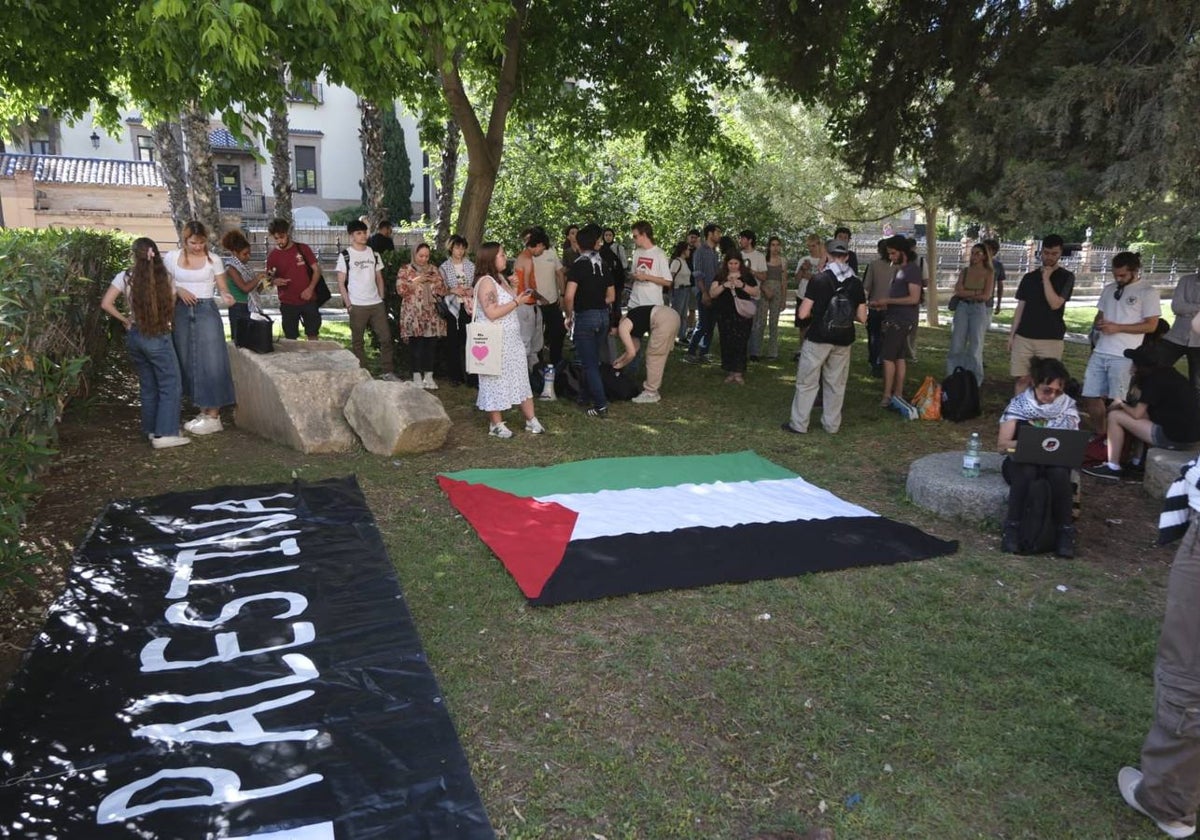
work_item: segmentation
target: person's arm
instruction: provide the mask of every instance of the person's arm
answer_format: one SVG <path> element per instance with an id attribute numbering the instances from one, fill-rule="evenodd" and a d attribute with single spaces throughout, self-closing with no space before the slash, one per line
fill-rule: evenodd
<path id="1" fill-rule="evenodd" d="M 616 302 L 616 292 L 615 285 L 610 282 L 606 284 L 605 295 L 605 303 L 610 307 Z"/>
<path id="2" fill-rule="evenodd" d="M 567 280 L 563 294 L 564 312 L 568 320 L 573 318 L 575 296 L 579 285 L 573 281 Z"/>
<path id="3" fill-rule="evenodd" d="M 1016 441 L 1018 421 L 1015 419 L 1001 422 L 998 429 L 997 449 L 1002 454 L 1012 453 L 1016 446 Z"/>
<path id="4" fill-rule="evenodd" d="M 1022 317 L 1025 304 L 1025 300 L 1018 300 L 1011 325 L 1007 341 L 1007 349 L 1011 352 L 1013 345 L 1013 340 L 1016 335 Z"/>
<path id="5" fill-rule="evenodd" d="M 653 283 L 666 288 L 670 288 L 673 282 L 670 273 L 669 266 L 665 272 L 665 277 L 647 270 L 640 269 L 632 275 L 635 279 Z M 663 269 L 655 267 L 659 260 L 653 260 L 652 267 L 657 272 L 661 272 Z"/>
<path id="6" fill-rule="evenodd" d="M 114 319 L 118 321 L 128 330 L 131 325 L 131 319 L 123 314 L 115 305 L 116 299 L 123 293 L 116 286 L 110 285 L 106 290 L 100 304 L 101 309 Z"/>
<path id="7" fill-rule="evenodd" d="M 884 306 L 891 305 L 910 305 L 919 303 L 920 299 L 921 286 L 920 283 L 908 282 L 907 286 L 909 293 L 906 297 L 900 298 L 883 298 L 878 302 Z"/>
<path id="8" fill-rule="evenodd" d="M 377 265 L 375 273 L 376 284 L 380 300 L 385 299 L 384 286 L 384 280 L 381 263 L 377 259 Z M 347 310 L 349 310 L 349 305 L 347 305 Z M 348 298 L 343 299 L 348 300 Z"/>
<path id="9" fill-rule="evenodd" d="M 985 280 L 985 284 L 983 290 L 976 293 L 975 300 L 982 302 L 990 302 L 993 296 L 995 285 L 995 277 L 994 272 L 988 272 Z"/>
<path id="10" fill-rule="evenodd" d="M 226 306 L 232 306 L 235 301 L 228 288 L 227 278 L 223 261 L 214 256 L 210 256 L 210 265 L 214 272 L 214 278 L 221 298 Z"/>
<path id="11" fill-rule="evenodd" d="M 226 266 L 226 275 L 228 280 L 232 280 L 234 284 L 240 291 L 248 293 L 254 291 L 259 282 L 252 275 L 249 277 L 243 277 L 236 267 L 231 266 Z"/>
<path id="12" fill-rule="evenodd" d="M 743 281 L 740 287 L 743 291 L 753 299 L 758 299 L 761 294 L 761 288 L 756 277 L 755 282 L 751 284 L 748 284 Z"/>
<path id="13" fill-rule="evenodd" d="M 338 287 L 340 295 L 345 307 L 346 312 L 350 312 L 352 308 L 352 303 L 348 294 L 347 277 L 346 272 L 341 270 L 341 263 L 339 262 L 336 273 Z"/>
<path id="14" fill-rule="evenodd" d="M 556 264 L 555 273 L 556 286 L 558 291 L 559 297 L 563 297 L 565 294 L 566 282 L 566 273 L 561 264 Z"/>
<path id="15" fill-rule="evenodd" d="M 1156 329 L 1160 316 L 1149 316 L 1138 322 L 1130 324 L 1119 324 L 1102 319 L 1102 314 L 1097 315 L 1097 327 L 1103 334 L 1110 335 L 1115 333 L 1144 334 L 1153 333 Z"/>
<path id="16" fill-rule="evenodd" d="M 1123 411 L 1135 419 L 1144 419 L 1148 413 L 1148 402 L 1144 399 L 1136 404 L 1132 405 L 1125 403 L 1123 399 L 1113 399 L 1108 406 L 1108 412 L 1117 411 Z"/>
<path id="17" fill-rule="evenodd" d="M 806 321 L 811 318 L 813 306 L 813 302 L 811 298 L 806 297 L 802 299 L 797 312 L 797 320 L 801 322 Z M 866 317 L 864 313 L 861 320 L 865 321 Z"/>
<path id="18" fill-rule="evenodd" d="M 1043 269 L 1041 278 L 1042 282 L 1043 293 L 1049 306 L 1052 311 L 1062 309 L 1070 296 L 1071 288 L 1073 285 L 1073 276 L 1064 288 L 1064 294 L 1060 295 L 1054 288 L 1051 279 L 1053 272 L 1049 272 Z"/>
<path id="19" fill-rule="evenodd" d="M 1172 295 L 1171 308 L 1173 314 L 1178 317 L 1192 318 L 1200 312 L 1200 276 L 1196 275 L 1182 277 Z"/>
<path id="20" fill-rule="evenodd" d="M 860 323 L 865 324 L 867 320 L 868 308 L 866 303 L 862 303 L 857 306 L 855 316 L 857 321 Z"/>
<path id="21" fill-rule="evenodd" d="M 953 290 L 953 296 L 963 299 L 967 299 L 967 292 L 965 286 L 965 282 L 967 275 L 967 268 L 964 267 L 960 272 L 958 279 Z"/>
<path id="22" fill-rule="evenodd" d="M 1200 333 L 1200 312 L 1198 312 L 1193 318 L 1190 326 L 1192 332 Z"/>
<path id="23" fill-rule="evenodd" d="M 415 272 L 411 264 L 403 266 L 398 270 L 396 284 L 396 288 L 397 294 L 404 298 L 410 297 L 415 290 L 413 284 L 413 280 Z"/>
<path id="24" fill-rule="evenodd" d="M 710 298 L 715 298 L 721 294 L 723 294 L 726 288 L 724 284 L 715 279 L 711 282 L 709 292 Z"/>
<path id="25" fill-rule="evenodd" d="M 613 369 L 621 369 L 632 361 L 637 355 L 639 348 L 639 342 L 632 337 L 632 320 L 628 317 L 623 317 L 617 326 L 617 334 L 624 348 L 624 352 L 612 362 Z"/>

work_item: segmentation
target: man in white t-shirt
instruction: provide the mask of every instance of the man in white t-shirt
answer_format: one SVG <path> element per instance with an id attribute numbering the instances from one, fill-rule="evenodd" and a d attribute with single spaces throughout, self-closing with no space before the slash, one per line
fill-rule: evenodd
<path id="1" fill-rule="evenodd" d="M 669 261 L 664 251 L 655 244 L 652 225 L 646 221 L 638 221 L 631 228 L 632 237 L 636 246 L 632 256 L 630 275 L 632 279 L 631 292 L 627 307 L 631 309 L 641 306 L 652 306 L 665 305 L 664 291 L 670 289 L 673 282 L 669 267 Z"/>
<path id="2" fill-rule="evenodd" d="M 754 231 L 748 229 L 739 232 L 739 247 L 741 251 L 744 266 L 750 270 L 761 288 L 766 280 L 767 274 L 767 264 L 765 255 L 756 248 L 757 237 Z M 759 361 L 765 325 L 766 300 L 759 300 L 751 328 L 748 351 L 750 361 Z"/>
<path id="3" fill-rule="evenodd" d="M 395 379 L 391 331 L 384 302 L 384 288 L 381 258 L 366 244 L 368 236 L 367 224 L 356 220 L 347 225 L 351 244 L 339 254 L 336 269 L 339 290 L 347 311 L 351 333 L 352 351 L 363 369 L 368 367 L 364 344 L 365 329 L 369 326 L 378 338 L 380 349 L 380 365 L 383 372 L 381 378 L 389 381 Z"/>
<path id="4" fill-rule="evenodd" d="M 1106 428 L 1106 400 L 1125 399 L 1129 389 L 1133 362 L 1123 354 L 1140 346 L 1145 335 L 1155 332 L 1161 313 L 1159 292 L 1140 276 L 1140 257 L 1136 253 L 1124 251 L 1116 254 L 1112 261 L 1113 282 L 1108 283 L 1101 293 L 1093 326 L 1096 336 L 1095 346 L 1086 368 L 1083 385 L 1081 406 L 1088 414 L 1094 431 L 1099 432 Z"/>

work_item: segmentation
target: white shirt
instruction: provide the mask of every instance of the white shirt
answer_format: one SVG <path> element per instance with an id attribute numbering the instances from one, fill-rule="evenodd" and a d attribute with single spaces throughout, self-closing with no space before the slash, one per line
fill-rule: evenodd
<path id="1" fill-rule="evenodd" d="M 767 262 L 764 254 L 756 249 L 751 250 L 742 251 L 743 262 L 748 267 L 751 272 L 756 274 L 761 273 L 765 274 L 767 270 Z"/>
<path id="2" fill-rule="evenodd" d="M 656 245 L 648 249 L 635 249 L 633 253 L 631 273 L 642 272 L 670 281 L 672 277 L 667 256 L 661 248 Z M 663 305 L 665 287 L 649 281 L 634 280 L 631 285 L 631 291 L 628 307 Z"/>
<path id="3" fill-rule="evenodd" d="M 199 299 L 209 299 L 217 296 L 215 277 L 225 273 L 223 261 L 212 253 L 208 253 L 208 264 L 200 269 L 187 269 L 180 267 L 179 262 L 182 252 L 178 249 L 167 253 L 163 258 L 165 266 L 172 279 L 177 290 L 181 289 L 189 292 Z"/>
<path id="4" fill-rule="evenodd" d="M 382 303 L 375 274 L 383 267 L 380 258 L 369 246 L 360 250 L 348 246 L 344 253 L 349 256 L 350 266 L 348 271 L 343 253 L 339 253 L 335 273 L 346 274 L 346 284 L 350 305 L 370 306 Z"/>
<path id="5" fill-rule="evenodd" d="M 1150 316 L 1161 316 L 1160 295 L 1148 280 L 1140 279 L 1125 286 L 1118 301 L 1115 294 L 1118 284 L 1114 281 L 1105 285 L 1096 308 L 1103 314 L 1105 321 L 1116 324 L 1137 324 Z M 1099 333 L 1094 352 L 1114 356 L 1123 356 L 1125 350 L 1140 347 L 1144 338 L 1144 333 L 1117 333 L 1109 334 Z"/>
<path id="6" fill-rule="evenodd" d="M 557 278 L 557 272 L 561 264 L 558 256 L 553 246 L 544 250 L 542 254 L 532 257 L 537 292 L 550 303 L 557 303 L 559 296 Z"/>

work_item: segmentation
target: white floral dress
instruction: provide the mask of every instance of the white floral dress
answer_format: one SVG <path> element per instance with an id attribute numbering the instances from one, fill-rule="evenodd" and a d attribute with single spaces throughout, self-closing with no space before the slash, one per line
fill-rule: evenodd
<path id="1" fill-rule="evenodd" d="M 499 376 L 480 375 L 477 408 L 486 411 L 503 411 L 532 397 L 532 392 L 528 371 L 525 366 L 526 357 L 516 310 L 511 311 L 497 321 L 492 322 L 486 317 L 483 300 L 479 300 L 475 308 L 474 321 L 497 323 L 503 327 L 502 370 Z M 504 279 L 489 278 L 497 291 L 498 303 L 502 305 L 514 301 L 515 296 Z M 476 293 L 485 278 L 481 278 L 476 285 Z"/>

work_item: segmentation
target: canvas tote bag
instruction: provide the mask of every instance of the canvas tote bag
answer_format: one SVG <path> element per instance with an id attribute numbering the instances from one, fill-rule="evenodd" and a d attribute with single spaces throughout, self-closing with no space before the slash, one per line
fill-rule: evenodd
<path id="1" fill-rule="evenodd" d="M 499 376 L 502 370 L 503 328 L 501 324 L 488 321 L 478 300 L 478 283 L 476 282 L 474 298 L 474 319 L 466 328 L 465 370 L 468 374 Z"/>

